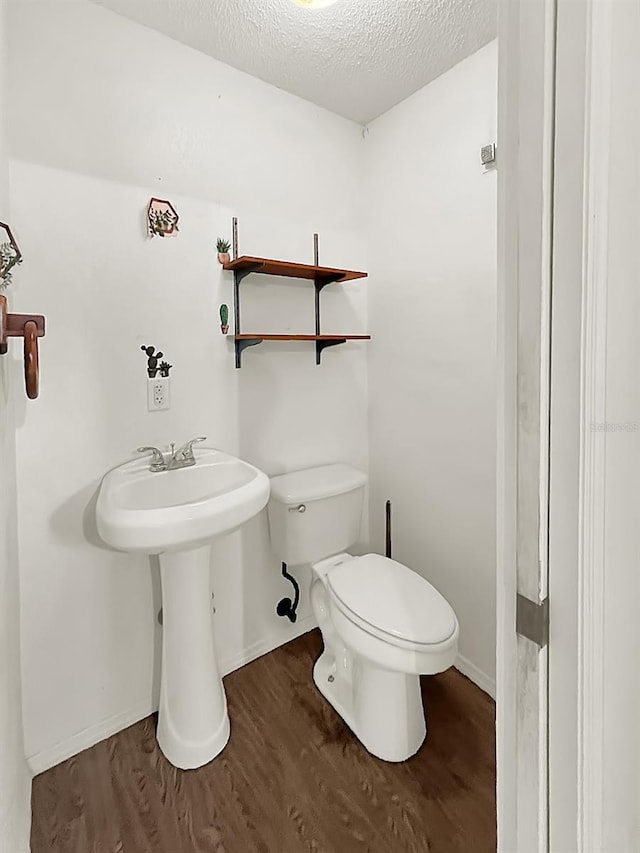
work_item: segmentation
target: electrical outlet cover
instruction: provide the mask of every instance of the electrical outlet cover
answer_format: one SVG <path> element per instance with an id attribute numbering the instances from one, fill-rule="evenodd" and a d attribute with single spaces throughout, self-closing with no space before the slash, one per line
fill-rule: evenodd
<path id="1" fill-rule="evenodd" d="M 170 379 L 167 377 L 157 377 L 152 379 L 148 378 L 148 411 L 161 411 L 170 409 Z"/>

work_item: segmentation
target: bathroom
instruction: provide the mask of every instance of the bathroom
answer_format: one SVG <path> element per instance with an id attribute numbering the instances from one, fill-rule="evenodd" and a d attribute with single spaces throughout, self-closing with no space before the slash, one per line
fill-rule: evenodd
<path id="1" fill-rule="evenodd" d="M 6 711 L 28 766 L 8 782 L 16 793 L 32 784 L 32 851 L 294 851 L 495 850 L 496 546 L 498 227 L 498 27 L 495 1 L 394 4 L 345 0 L 315 10 L 288 0 L 212 4 L 115 0 L 19 1 L 2 4 L 0 219 L 10 222 L 23 257 L 6 292 L 11 311 L 46 316 L 46 335 L 39 340 L 40 388 L 36 401 L 25 396 L 19 344 L 3 362 L 3 417 L 15 419 L 15 508 L 3 495 L 4 562 L 18 565 L 10 592 L 19 607 L 6 628 L 22 663 L 10 678 L 22 703 Z M 435 587 L 460 629 L 447 665 L 420 670 L 427 729 L 408 754 L 385 761 L 367 748 L 314 685 L 312 668 L 322 649 L 309 564 L 283 567 L 266 500 L 238 529 L 212 539 L 209 576 L 215 656 L 226 690 L 231 728 L 228 743 L 194 770 L 172 766 L 155 741 L 163 667 L 163 590 L 158 556 L 109 546 L 98 528 L 100 487 L 106 473 L 140 456 L 136 448 L 178 446 L 197 436 L 195 459 L 211 447 L 244 461 L 271 478 L 338 463 L 363 474 L 357 533 L 338 548 L 316 556 L 388 554 Z M 253 340 L 241 349 L 233 333 L 258 331 L 262 335 L 319 335 L 314 287 L 299 278 L 251 273 L 238 285 L 217 258 L 217 239 L 230 242 L 232 254 L 367 273 L 318 290 L 323 333 L 336 338 L 324 350 L 306 340 Z M 148 214 L 151 199 L 169 200 L 179 219 L 173 235 L 151 238 Z M 161 411 L 148 402 L 152 345 L 171 366 Z M 13 434 L 8 419 L 3 428 L 2 468 L 13 470 Z M 363 589 L 378 605 L 386 587 Z M 23 839 L 26 809 L 11 838 Z M 306 507 L 304 490 L 287 510 Z M 28 850 L 18 839 L 6 853 Z"/>

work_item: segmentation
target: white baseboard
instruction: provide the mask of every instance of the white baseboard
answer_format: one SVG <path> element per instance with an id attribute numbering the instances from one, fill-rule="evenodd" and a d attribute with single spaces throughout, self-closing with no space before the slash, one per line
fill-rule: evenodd
<path id="1" fill-rule="evenodd" d="M 39 774 L 143 719 L 158 710 L 157 705 L 149 698 L 125 710 L 79 732 L 65 740 L 27 757 L 28 765 L 33 775 Z M 221 672 L 226 675 L 316 627 L 317 623 L 312 614 L 295 623 L 288 635 L 279 634 L 262 639 L 233 657 L 220 662 Z"/>
<path id="2" fill-rule="evenodd" d="M 27 757 L 30 770 L 35 776 L 124 729 L 157 711 L 157 706 L 148 699 L 79 732 L 62 742 Z M 290 635 L 283 638 L 282 634 L 265 638 L 242 650 L 238 655 L 221 662 L 221 670 L 225 676 L 316 627 L 317 623 L 313 615 L 309 615 L 296 624 Z M 458 670 L 494 699 L 496 695 L 496 682 L 464 657 L 459 655 L 454 666 Z"/>
<path id="3" fill-rule="evenodd" d="M 468 678 L 495 701 L 496 697 L 496 684 L 495 679 L 492 679 L 476 666 L 463 656 L 459 655 L 454 664 L 455 668 Z"/>
<path id="4" fill-rule="evenodd" d="M 157 710 L 150 698 L 79 732 L 61 742 L 27 757 L 27 763 L 33 775 L 37 775 L 139 721 Z"/>
<path id="5" fill-rule="evenodd" d="M 311 614 L 292 625 L 290 631 L 284 635 L 280 633 L 275 636 L 270 636 L 260 640 L 229 659 L 220 662 L 221 672 L 225 676 L 247 664 L 317 627 L 315 617 Z"/>

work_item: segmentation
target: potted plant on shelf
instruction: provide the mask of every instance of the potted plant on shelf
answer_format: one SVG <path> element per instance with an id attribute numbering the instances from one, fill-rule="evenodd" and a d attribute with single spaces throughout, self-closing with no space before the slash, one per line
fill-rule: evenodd
<path id="1" fill-rule="evenodd" d="M 221 324 L 221 328 L 222 334 L 226 335 L 228 333 L 229 325 L 228 326 L 229 310 L 227 304 L 222 304 L 219 311 Z"/>
<path id="2" fill-rule="evenodd" d="M 230 246 L 230 242 L 222 238 L 217 238 L 217 244 L 218 260 L 222 265 L 226 264 L 230 262 L 230 256 L 229 252 Z"/>

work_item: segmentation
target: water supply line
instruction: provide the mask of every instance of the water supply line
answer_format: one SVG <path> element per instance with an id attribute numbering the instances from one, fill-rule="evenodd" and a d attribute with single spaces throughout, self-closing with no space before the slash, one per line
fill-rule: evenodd
<path id="1" fill-rule="evenodd" d="M 300 599 L 300 591 L 299 586 L 296 580 L 287 570 L 287 565 L 283 561 L 282 566 L 282 575 L 293 585 L 294 591 L 294 597 L 293 601 L 287 597 L 281 599 L 276 608 L 276 611 L 279 616 L 288 618 L 294 624 L 297 619 L 297 610 Z"/>
<path id="2" fill-rule="evenodd" d="M 391 501 L 387 499 L 386 504 L 386 526 L 385 524 L 386 532 L 385 555 L 388 559 L 392 559 L 392 544 L 391 521 Z"/>

